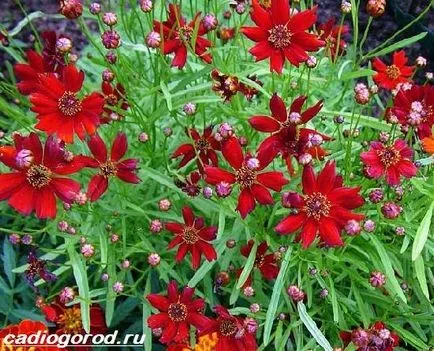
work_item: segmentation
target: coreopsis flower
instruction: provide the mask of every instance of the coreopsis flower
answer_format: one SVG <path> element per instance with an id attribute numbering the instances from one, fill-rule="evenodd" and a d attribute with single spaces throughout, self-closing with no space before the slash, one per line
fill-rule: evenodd
<path id="1" fill-rule="evenodd" d="M 38 277 L 43 280 L 47 282 L 55 281 L 57 279 L 56 275 L 50 272 L 46 267 L 47 261 L 38 258 L 34 249 L 31 249 L 29 253 L 27 258 L 27 262 L 28 266 L 24 273 L 25 279 L 28 284 L 35 290 L 36 290 L 34 283 Z"/>
<path id="2" fill-rule="evenodd" d="M 239 81 L 237 77 L 225 74 L 215 69 L 211 73 L 211 75 L 213 82 L 212 90 L 216 92 L 219 96 L 223 97 L 225 102 L 230 101 L 234 95 L 236 95 L 239 90 Z"/>
<path id="3" fill-rule="evenodd" d="M 225 44 L 230 40 L 234 38 L 236 33 L 236 29 L 233 27 L 231 27 L 221 26 L 217 32 L 217 37 L 221 40 L 223 44 Z"/>
<path id="4" fill-rule="evenodd" d="M 79 138 L 83 140 L 87 134 L 92 136 L 100 123 L 100 119 L 103 109 L 104 100 L 101 94 L 95 92 L 81 99 L 76 94 L 81 90 L 84 78 L 84 72 L 78 70 L 74 65 L 70 64 L 63 69 L 62 79 L 60 79 L 54 75 L 44 76 L 39 75 L 40 86 L 37 92 L 30 95 L 30 100 L 32 104 L 31 110 L 37 113 L 38 122 L 35 127 L 50 134 L 56 134 L 59 138 L 68 143 L 72 143 L 74 138 L 74 134 L 77 134 Z"/>
<path id="5" fill-rule="evenodd" d="M 99 199 L 107 190 L 109 183 L 109 178 L 116 177 L 121 180 L 128 183 L 136 184 L 140 182 L 140 178 L 136 175 L 138 160 L 132 158 L 126 159 L 122 159 L 126 153 L 128 148 L 127 136 L 123 133 L 118 133 L 112 145 L 111 151 L 109 157 L 107 148 L 101 137 L 97 134 L 91 137 L 88 141 L 88 146 L 94 158 L 80 155 L 79 157 L 83 164 L 87 167 L 99 169 L 99 173 L 92 177 L 88 186 L 87 197 L 93 202 Z"/>
<path id="6" fill-rule="evenodd" d="M 192 143 L 186 143 L 179 146 L 173 153 L 171 157 L 174 158 L 182 157 L 182 159 L 177 168 L 182 168 L 191 161 L 196 158 L 197 166 L 200 172 L 203 173 L 204 166 L 209 165 L 218 166 L 218 159 L 216 151 L 221 151 L 220 143 L 214 138 L 213 132 L 213 126 L 207 126 L 204 130 L 201 136 L 196 129 L 192 128 L 185 131 L 188 137 L 192 139 Z"/>
<path id="7" fill-rule="evenodd" d="M 388 90 L 392 90 L 396 88 L 398 84 L 406 83 L 409 82 L 414 71 L 414 66 L 407 66 L 408 59 L 406 56 L 405 52 L 402 50 L 393 53 L 392 65 L 386 65 L 383 61 L 378 58 L 374 58 L 372 61 L 372 66 L 377 73 L 372 77 L 376 84 L 383 88 Z"/>
<path id="8" fill-rule="evenodd" d="M 231 315 L 223 306 L 218 305 L 214 308 L 217 315 L 217 319 L 210 319 L 207 325 L 199 335 L 204 335 L 212 333 L 217 333 L 217 343 L 215 346 L 215 350 L 253 351 L 257 351 L 257 345 L 254 332 L 252 333 L 247 330 L 243 318 Z"/>
<path id="9" fill-rule="evenodd" d="M 176 281 L 172 281 L 168 284 L 167 291 L 167 296 L 163 296 L 158 294 L 150 294 L 146 297 L 150 304 L 160 312 L 150 316 L 147 321 L 149 327 L 153 329 L 160 328 L 163 330 L 162 334 L 159 340 L 161 343 L 168 344 L 172 342 L 180 343 L 189 338 L 190 325 L 192 325 L 201 332 L 209 323 L 209 319 L 202 314 L 205 307 L 205 302 L 202 298 L 193 299 L 195 289 L 187 286 L 179 293 Z"/>
<path id="10" fill-rule="evenodd" d="M 175 54 L 171 64 L 173 66 L 181 69 L 185 66 L 187 58 L 187 50 L 194 44 L 196 46 L 193 49 L 195 54 L 205 62 L 210 64 L 212 61 L 212 55 L 206 51 L 212 46 L 211 42 L 203 37 L 207 32 L 203 22 L 199 20 L 200 13 L 197 14 L 191 22 L 187 23 L 185 18 L 183 17 L 179 6 L 174 4 L 169 4 L 168 19 L 163 22 L 154 21 L 153 31 L 160 33 L 163 36 L 161 44 L 162 51 L 165 55 L 173 53 Z M 192 37 L 197 29 L 197 34 L 196 39 Z"/>
<path id="11" fill-rule="evenodd" d="M 279 272 L 279 267 L 278 267 L 275 254 L 273 253 L 266 254 L 269 247 L 265 241 L 258 245 L 255 259 L 254 266 L 260 271 L 262 276 L 267 280 L 271 280 L 276 278 Z M 247 244 L 241 248 L 240 253 L 245 257 L 249 256 L 253 246 L 254 242 L 252 239 Z"/>
<path id="12" fill-rule="evenodd" d="M 266 138 L 259 146 L 258 151 L 259 155 L 266 154 L 273 158 L 280 154 L 285 161 L 290 173 L 293 173 L 292 160 L 293 157 L 300 161 L 301 156 L 307 154 L 318 159 L 323 159 L 327 153 L 322 147 L 322 142 L 330 140 L 328 136 L 319 133 L 313 129 L 301 127 L 317 115 L 322 107 L 322 101 L 309 108 L 302 112 L 302 108 L 308 97 L 302 96 L 296 98 L 291 105 L 289 111 L 287 111 L 284 101 L 275 93 L 270 100 L 269 106 L 271 111 L 271 116 L 260 115 L 251 117 L 248 122 L 256 131 L 272 133 L 272 135 Z"/>
<path id="13" fill-rule="evenodd" d="M 0 157 L 1 162 L 14 170 L 10 173 L 0 174 L 0 200 L 8 200 L 8 204 L 23 215 L 28 215 L 35 211 L 38 218 L 55 218 L 57 213 L 56 197 L 66 203 L 72 203 L 80 189 L 80 184 L 65 176 L 75 173 L 84 167 L 74 158 L 68 162 L 64 159 L 65 152 L 63 143 L 50 136 L 43 147 L 39 138 L 34 132 L 28 136 L 24 137 L 18 134 L 14 136 L 15 149 L 9 152 L 7 156 Z"/>
<path id="14" fill-rule="evenodd" d="M 29 50 L 26 52 L 27 64 L 23 63 L 18 63 L 14 65 L 14 71 L 17 77 L 21 81 L 17 83 L 17 87 L 20 93 L 24 95 L 29 95 L 33 93 L 38 91 L 40 84 L 39 77 L 42 75 L 46 75 L 54 72 L 53 67 L 49 63 L 44 57 L 43 55 L 39 54 L 32 50 Z"/>
<path id="15" fill-rule="evenodd" d="M 386 145 L 377 141 L 371 142 L 369 151 L 361 153 L 360 157 L 366 168 L 366 172 L 369 177 L 377 179 L 385 176 L 387 184 L 394 186 L 399 185 L 401 180 L 401 176 L 408 178 L 414 177 L 417 172 L 417 168 L 412 161 L 413 155 L 413 150 L 407 145 L 405 141 L 401 139 L 397 139 L 393 145 Z"/>
<path id="16" fill-rule="evenodd" d="M 422 139 L 431 136 L 431 129 L 434 123 L 434 87 L 429 85 L 420 86 L 414 85 L 408 90 L 400 90 L 394 99 L 393 107 L 388 111 L 389 117 L 393 116 L 398 121 L 402 128 L 406 131 L 411 127 L 415 129 L 419 138 Z"/>
<path id="17" fill-rule="evenodd" d="M 216 238 L 217 228 L 213 226 L 207 227 L 206 228 L 203 217 L 196 217 L 188 206 L 184 206 L 182 212 L 184 223 L 170 222 L 165 224 L 165 228 L 175 235 L 174 239 L 169 243 L 168 248 L 169 249 L 179 246 L 177 254 L 175 258 L 177 262 L 181 262 L 188 252 L 190 252 L 192 257 L 192 266 L 195 271 L 200 266 L 200 262 L 202 253 L 209 262 L 217 258 L 217 254 L 214 248 L 210 242 Z"/>
<path id="18" fill-rule="evenodd" d="M 185 181 L 176 181 L 175 183 L 183 192 L 192 197 L 195 197 L 199 195 L 201 188 L 202 187 L 198 184 L 201 178 L 200 172 L 194 171 L 189 176 L 185 177 Z"/>
<path id="19" fill-rule="evenodd" d="M 39 344 L 35 350 L 35 346 L 24 346 L 17 344 L 12 343 L 7 341 L 6 338 L 8 335 L 12 335 L 16 336 L 21 335 L 35 335 L 39 333 L 43 335 L 49 335 L 49 329 L 43 322 L 26 319 L 16 324 L 6 326 L 0 330 L 0 350 L 5 350 L 30 351 L 34 350 L 41 351 L 55 351 L 62 350 L 56 346 L 50 345 L 46 343 Z"/>
<path id="20" fill-rule="evenodd" d="M 274 0 L 272 1 L 270 10 L 266 10 L 259 4 L 258 0 L 253 0 L 252 5 L 251 18 L 258 27 L 242 27 L 241 32 L 253 41 L 258 43 L 248 51 L 259 61 L 270 58 L 270 71 L 282 72 L 285 60 L 298 67 L 300 63 L 307 61 L 309 57 L 307 51 L 317 51 L 320 47 L 324 46 L 324 41 L 320 40 L 315 34 L 308 33 L 307 31 L 316 21 L 316 7 L 290 15 L 290 8 L 289 1 L 285 0 Z"/>
<path id="21" fill-rule="evenodd" d="M 238 89 L 246 98 L 248 102 L 252 101 L 253 97 L 257 95 L 259 92 L 256 88 L 242 82 L 240 82 L 239 85 Z M 247 79 L 261 86 L 263 85 L 262 81 L 259 80 L 256 75 L 251 75 L 247 76 Z"/>
<path id="22" fill-rule="evenodd" d="M 393 351 L 399 344 L 399 338 L 397 334 L 387 328 L 383 322 L 377 322 L 367 329 L 358 328 L 351 331 L 344 331 L 340 332 L 340 337 L 346 347 L 351 341 L 355 346 L 357 351 L 363 351 L 367 350 L 378 351 Z"/>
<path id="23" fill-rule="evenodd" d="M 104 99 L 105 103 L 102 116 L 101 117 L 101 123 L 108 123 L 114 119 L 110 117 L 112 113 L 115 113 L 123 119 L 123 112 L 129 109 L 129 105 L 126 96 L 125 90 L 122 84 L 118 83 L 114 85 L 104 81 L 101 86 Z"/>
<path id="24" fill-rule="evenodd" d="M 224 157 L 233 169 L 232 172 L 213 166 L 205 166 L 206 182 L 213 185 L 217 185 L 222 182 L 230 184 L 239 184 L 240 191 L 237 208 L 242 218 L 244 218 L 255 209 L 256 201 L 263 205 L 273 204 L 274 201 L 268 189 L 271 189 L 279 192 L 288 182 L 284 177 L 283 173 L 275 171 L 264 172 L 264 170 L 272 161 L 274 157 L 263 153 L 259 154 L 256 158 L 248 154 L 245 156 L 237 138 L 232 136 L 222 142 L 222 152 Z"/>
<path id="25" fill-rule="evenodd" d="M 275 230 L 279 233 L 284 235 L 297 232 L 301 229 L 297 239 L 302 242 L 302 247 L 306 248 L 310 246 L 319 233 L 320 241 L 329 246 L 339 246 L 344 245 L 341 236 L 341 232 L 349 220 L 354 220 L 361 221 L 364 217 L 364 215 L 354 213 L 353 210 L 363 205 L 364 201 L 359 193 L 360 187 L 344 187 L 342 177 L 336 174 L 336 170 L 335 163 L 329 161 L 318 175 L 315 175 L 313 168 L 310 165 L 305 167 L 302 176 L 303 195 L 292 192 L 291 207 L 297 210 L 297 214 L 291 214 L 285 218 L 276 226 Z"/>
<path id="26" fill-rule="evenodd" d="M 318 26 L 320 37 L 326 44 L 327 55 L 334 61 L 340 56 L 342 56 L 344 52 L 347 45 L 344 36 L 349 33 L 349 25 L 335 25 L 336 20 L 334 16 L 326 22 Z"/>

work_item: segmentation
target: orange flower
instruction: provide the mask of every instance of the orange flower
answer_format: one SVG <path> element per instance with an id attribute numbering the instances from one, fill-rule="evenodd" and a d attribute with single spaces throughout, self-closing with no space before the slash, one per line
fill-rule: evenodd
<path id="1" fill-rule="evenodd" d="M 430 155 L 434 154 L 434 135 L 431 135 L 431 136 L 423 138 L 422 140 L 422 144 L 423 150 L 427 153 L 432 154 Z"/>

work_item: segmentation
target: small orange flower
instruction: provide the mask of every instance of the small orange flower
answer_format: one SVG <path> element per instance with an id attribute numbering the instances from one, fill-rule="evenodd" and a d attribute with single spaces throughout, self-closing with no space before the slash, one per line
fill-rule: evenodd
<path id="1" fill-rule="evenodd" d="M 422 141 L 422 146 L 424 151 L 432 155 L 434 154 L 434 135 L 431 135 L 431 136 L 423 138 Z"/>

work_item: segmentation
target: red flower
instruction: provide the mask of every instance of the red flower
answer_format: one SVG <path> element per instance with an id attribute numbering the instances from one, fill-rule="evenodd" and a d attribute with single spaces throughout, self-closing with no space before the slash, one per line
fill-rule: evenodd
<path id="1" fill-rule="evenodd" d="M 347 45 L 344 39 L 344 37 L 350 30 L 348 25 L 335 25 L 336 18 L 332 17 L 326 22 L 318 26 L 318 28 L 320 35 L 320 39 L 324 41 L 326 44 L 327 55 L 334 61 L 338 58 L 336 57 L 343 55 L 344 52 Z"/>
<path id="2" fill-rule="evenodd" d="M 55 72 L 61 73 L 65 64 L 65 60 L 63 55 L 58 51 L 56 46 L 58 38 L 57 37 L 56 32 L 52 31 L 46 31 L 41 34 L 42 41 L 44 46 L 42 53 L 44 59 Z M 61 35 L 60 34 L 59 39 L 65 37 L 69 39 L 67 36 Z"/>
<path id="3" fill-rule="evenodd" d="M 192 139 L 193 143 L 185 143 L 178 147 L 171 156 L 173 158 L 183 157 L 178 167 L 178 169 L 188 164 L 192 160 L 197 157 L 197 165 L 200 172 L 203 173 L 203 166 L 209 165 L 218 166 L 218 158 L 215 151 L 220 151 L 221 147 L 219 142 L 214 137 L 212 133 L 213 126 L 208 126 L 201 136 L 195 128 L 186 131 L 187 136 Z"/>
<path id="4" fill-rule="evenodd" d="M 373 78 L 376 84 L 385 89 L 391 90 L 395 89 L 398 84 L 403 83 L 409 82 L 412 75 L 414 71 L 414 66 L 407 66 L 408 59 L 405 54 L 403 50 L 393 53 L 393 60 L 392 64 L 388 66 L 382 61 L 378 58 L 374 58 L 372 62 L 373 68 L 378 72 Z"/>
<path id="5" fill-rule="evenodd" d="M 91 137 L 88 142 L 88 146 L 94 158 L 84 156 L 80 156 L 80 158 L 87 167 L 94 168 L 99 168 L 99 173 L 92 177 L 88 186 L 87 195 L 91 201 L 96 201 L 106 192 L 109 182 L 109 178 L 115 176 L 125 182 L 135 184 L 140 182 L 140 180 L 136 174 L 138 159 L 127 159 L 121 160 L 127 151 L 128 147 L 128 143 L 126 135 L 123 133 L 118 133 L 117 136 L 112 145 L 110 156 L 109 158 L 107 148 L 101 137 L 97 134 Z"/>
<path id="6" fill-rule="evenodd" d="M 217 333 L 218 341 L 215 347 L 216 351 L 230 350 L 237 351 L 257 351 L 257 346 L 255 334 L 247 332 L 244 326 L 244 321 L 241 317 L 232 316 L 223 306 L 217 305 L 215 309 L 218 316 L 216 319 L 210 319 L 206 328 L 199 334 L 203 335 L 215 332 Z"/>
<path id="7" fill-rule="evenodd" d="M 11 173 L 0 174 L 0 200 L 8 200 L 9 205 L 25 216 L 35 211 L 38 218 L 55 218 L 57 213 L 56 202 L 56 197 L 65 202 L 72 203 L 80 189 L 80 184 L 73 180 L 63 176 L 78 172 L 83 166 L 74 159 L 68 162 L 62 143 L 56 141 L 54 137 L 50 136 L 43 147 L 39 138 L 35 133 L 31 133 L 28 137 L 23 137 L 18 134 L 14 136 L 15 148 L 13 158 L 10 152 L 9 157 L 0 160 L 15 170 Z"/>
<path id="8" fill-rule="evenodd" d="M 199 195 L 201 188 L 199 184 L 197 183 L 200 181 L 201 177 L 200 173 L 196 171 L 193 171 L 189 176 L 185 177 L 185 181 L 177 180 L 175 181 L 175 185 L 188 195 L 192 197 L 195 197 Z"/>
<path id="9" fill-rule="evenodd" d="M 319 112 L 322 107 L 322 101 L 302 112 L 301 109 L 307 99 L 304 95 L 295 99 L 290 108 L 288 113 L 284 101 L 275 93 L 270 101 L 271 116 L 254 116 L 249 119 L 251 126 L 258 131 L 274 133 L 262 142 L 258 149 L 258 155 L 266 154 L 271 155 L 268 157 L 275 158 L 280 152 L 287 165 L 289 172 L 293 174 L 293 168 L 291 162 L 292 157 L 298 158 L 307 153 L 319 159 L 323 159 L 327 153 L 320 145 L 323 140 L 328 141 L 330 138 L 311 129 L 307 128 L 300 128 L 300 126 L 305 124 L 313 118 Z"/>
<path id="10" fill-rule="evenodd" d="M 428 85 L 422 86 L 414 85 L 408 90 L 400 89 L 394 100 L 393 107 L 388 112 L 388 116 L 389 120 L 395 120 L 400 123 L 404 132 L 407 132 L 412 127 L 416 130 L 419 138 L 422 139 L 431 135 L 431 128 L 434 123 L 434 87 Z"/>
<path id="11" fill-rule="evenodd" d="M 366 172 L 369 177 L 377 179 L 385 175 L 387 184 L 394 186 L 399 185 L 401 176 L 408 178 L 414 177 L 417 172 L 417 168 L 412 161 L 413 155 L 413 150 L 408 146 L 404 140 L 399 139 L 394 142 L 394 145 L 385 145 L 382 143 L 377 141 L 371 142 L 369 151 L 361 153 L 361 159 L 366 167 Z"/>
<path id="12" fill-rule="evenodd" d="M 249 155 L 244 156 L 242 149 L 236 137 L 231 137 L 222 142 L 222 152 L 224 157 L 229 163 L 233 169 L 233 173 L 217 167 L 209 166 L 205 167 L 206 181 L 210 184 L 216 185 L 222 181 L 231 184 L 238 183 L 241 189 L 238 201 L 237 209 L 243 219 L 255 208 L 257 202 L 263 205 L 273 204 L 273 198 L 267 188 L 277 191 L 281 191 L 282 187 L 288 183 L 281 172 L 274 171 L 266 172 L 261 172 L 274 158 L 266 153 L 258 154 L 258 158 L 254 158 Z"/>
<path id="13" fill-rule="evenodd" d="M 269 247 L 267 243 L 264 240 L 257 248 L 255 261 L 254 266 L 258 268 L 264 278 L 268 280 L 271 280 L 276 278 L 279 272 L 279 268 L 277 265 L 276 258 L 274 253 L 266 254 Z M 250 240 L 247 245 L 243 246 L 240 251 L 244 257 L 248 257 L 251 251 L 254 244 L 254 240 Z"/>
<path id="14" fill-rule="evenodd" d="M 31 94 L 30 100 L 33 105 L 31 109 L 37 113 L 38 122 L 36 128 L 51 134 L 55 133 L 61 139 L 68 143 L 73 143 L 74 133 L 78 135 L 80 139 L 84 139 L 86 134 L 93 135 L 100 123 L 104 100 L 101 94 L 95 92 L 81 99 L 76 96 L 82 87 L 84 76 L 84 72 L 78 70 L 74 65 L 70 64 L 64 68 L 61 80 L 54 75 L 44 76 L 39 76 L 41 85 L 36 93 Z"/>
<path id="15" fill-rule="evenodd" d="M 209 319 L 202 314 L 205 307 L 205 302 L 202 298 L 192 299 L 195 289 L 187 286 L 179 293 L 176 281 L 171 281 L 168 285 L 167 292 L 167 296 L 163 296 L 156 294 L 151 294 L 146 297 L 151 305 L 160 311 L 160 313 L 150 316 L 147 321 L 149 327 L 153 329 L 162 328 L 163 332 L 159 342 L 166 344 L 173 342 L 179 343 L 187 341 L 189 337 L 190 327 L 192 325 L 200 331 L 209 323 Z"/>
<path id="16" fill-rule="evenodd" d="M 340 332 L 340 337 L 344 343 L 345 348 L 348 344 L 353 343 L 357 351 L 374 350 L 393 351 L 395 347 L 399 345 L 399 338 L 397 334 L 387 328 L 383 322 L 377 322 L 367 329 L 358 328 L 351 331 L 344 331 Z"/>
<path id="17" fill-rule="evenodd" d="M 208 261 L 216 260 L 217 254 L 214 248 L 209 242 L 216 238 L 217 227 L 204 227 L 204 219 L 200 217 L 195 217 L 190 207 L 184 206 L 182 212 L 185 224 L 174 222 L 165 223 L 165 228 L 174 234 L 175 238 L 168 244 L 168 249 L 171 249 L 179 245 L 178 251 L 176 257 L 176 261 L 179 262 L 186 256 L 187 252 L 190 252 L 192 256 L 192 267 L 196 270 L 200 264 L 201 255 L 203 254 Z"/>
<path id="18" fill-rule="evenodd" d="M 281 234 L 287 234 L 295 232 L 302 228 L 297 240 L 301 240 L 304 249 L 310 246 L 319 232 L 320 240 L 329 246 L 339 246 L 343 245 L 340 233 L 349 220 L 362 220 L 364 216 L 350 211 L 364 205 L 364 200 L 359 194 L 360 187 L 351 188 L 343 186 L 343 181 L 341 176 L 336 175 L 335 162 L 327 162 L 323 170 L 316 177 L 313 169 L 310 165 L 305 167 L 302 175 L 303 195 L 292 193 L 288 195 L 288 200 L 293 208 L 297 209 L 297 214 L 291 214 L 285 218 L 276 226 L 275 230 Z"/>
<path id="19" fill-rule="evenodd" d="M 315 35 L 306 32 L 316 21 L 316 6 L 312 9 L 299 12 L 291 17 L 290 12 L 289 0 L 273 0 L 269 11 L 260 6 L 257 0 L 253 0 L 251 16 L 257 27 L 242 27 L 241 30 L 248 38 L 258 43 L 248 51 L 256 58 L 256 61 L 260 61 L 270 57 L 270 70 L 281 74 L 285 62 L 285 58 L 292 64 L 298 67 L 301 62 L 307 61 L 308 57 L 307 51 L 316 51 L 325 43 Z"/>
<path id="20" fill-rule="evenodd" d="M 17 336 L 20 335 L 25 335 L 30 336 L 38 333 L 45 334 L 49 335 L 49 331 L 47 326 L 43 323 L 39 321 L 34 321 L 26 319 L 17 324 L 7 326 L 0 330 L 0 350 L 7 350 L 32 351 L 62 350 L 55 346 L 41 345 L 40 343 L 36 348 L 32 347 L 22 346 L 18 344 L 14 348 L 14 344 L 5 340 L 6 336 L 11 335 Z"/>
<path id="21" fill-rule="evenodd" d="M 119 118 L 123 118 L 123 111 L 126 111 L 129 107 L 128 103 L 125 97 L 125 90 L 123 86 L 119 83 L 115 85 L 115 86 L 109 83 L 104 81 L 102 84 L 102 90 L 104 97 L 105 104 L 103 114 L 101 119 L 101 123 L 109 123 L 114 119 L 110 116 L 113 112 L 117 114 Z"/>
<path id="22" fill-rule="evenodd" d="M 21 81 L 17 84 L 18 89 L 22 95 L 29 95 L 38 91 L 40 84 L 39 79 L 41 75 L 46 75 L 54 72 L 53 68 L 49 64 L 47 60 L 41 55 L 32 50 L 27 50 L 26 55 L 28 64 L 18 63 L 14 65 L 14 71 L 16 75 Z"/>
<path id="23" fill-rule="evenodd" d="M 195 43 L 194 51 L 205 63 L 212 63 L 212 58 L 211 54 L 207 53 L 208 48 L 212 46 L 212 43 L 208 40 L 202 37 L 207 31 L 203 25 L 203 23 L 198 18 L 200 14 L 199 12 L 190 23 L 187 23 L 185 18 L 182 16 L 179 5 L 171 4 L 169 6 L 168 17 L 167 21 L 162 22 L 154 21 L 154 31 L 161 33 L 164 40 L 161 42 L 163 53 L 166 55 L 171 53 L 175 53 L 175 57 L 172 61 L 172 66 L 177 67 L 180 69 L 185 66 L 187 58 L 187 50 Z M 195 30 L 197 30 L 197 36 L 194 42 L 192 41 Z"/>

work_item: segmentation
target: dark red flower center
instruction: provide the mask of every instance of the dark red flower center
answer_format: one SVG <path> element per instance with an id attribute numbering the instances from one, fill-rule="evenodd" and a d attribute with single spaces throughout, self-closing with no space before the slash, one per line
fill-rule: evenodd
<path id="1" fill-rule="evenodd" d="M 106 178 L 116 175 L 117 171 L 117 167 L 116 166 L 113 162 L 109 161 L 105 163 L 100 165 L 100 174 Z"/>
<path id="2" fill-rule="evenodd" d="M 225 319 L 221 321 L 219 329 L 221 334 L 226 337 L 228 337 L 232 336 L 236 333 L 238 329 L 237 325 L 235 321 L 230 319 Z"/>
<path id="3" fill-rule="evenodd" d="M 193 34 L 194 29 L 191 27 L 187 25 L 183 25 L 179 30 L 179 34 L 181 38 L 187 41 L 190 41 Z"/>
<path id="4" fill-rule="evenodd" d="M 377 153 L 383 165 L 387 168 L 396 164 L 400 161 L 401 157 L 401 156 L 398 150 L 397 150 L 392 146 L 386 146 L 384 149 L 377 151 Z"/>
<path id="5" fill-rule="evenodd" d="M 73 92 L 67 91 L 66 91 L 58 101 L 58 107 L 61 112 L 66 116 L 74 116 L 82 110 L 82 106 L 81 101 L 77 98 Z"/>
<path id="6" fill-rule="evenodd" d="M 277 49 L 282 49 L 286 48 L 290 45 L 291 41 L 292 34 L 285 25 L 277 25 L 275 26 L 269 30 L 269 33 L 268 40 L 273 47 Z"/>
<path id="7" fill-rule="evenodd" d="M 182 233 L 183 240 L 188 244 L 194 245 L 199 239 L 198 230 L 193 227 L 185 227 Z"/>
<path id="8" fill-rule="evenodd" d="M 118 101 L 118 97 L 114 94 L 110 94 L 108 95 L 107 95 L 105 99 L 107 103 L 108 104 L 112 106 L 113 106 L 117 105 Z"/>
<path id="9" fill-rule="evenodd" d="M 176 303 L 171 303 L 168 309 L 168 314 L 170 318 L 173 322 L 182 322 L 186 320 L 188 311 L 186 305 L 182 303 L 178 302 Z"/>
<path id="10" fill-rule="evenodd" d="M 259 268 L 261 268 L 263 266 L 264 262 L 264 255 L 259 255 L 261 256 L 257 256 L 255 260 L 255 265 Z"/>
<path id="11" fill-rule="evenodd" d="M 200 151 L 206 151 L 209 147 L 210 144 L 206 138 L 201 138 L 197 140 L 196 140 L 195 144 L 196 148 Z"/>
<path id="12" fill-rule="evenodd" d="M 308 217 L 312 217 L 318 220 L 323 216 L 328 216 L 330 211 L 331 203 L 326 196 L 321 193 L 315 192 L 310 195 L 306 195 L 305 199 L 305 203 L 304 210 Z"/>
<path id="13" fill-rule="evenodd" d="M 256 172 L 250 169 L 245 166 L 243 166 L 237 170 L 236 171 L 235 176 L 236 182 L 240 184 L 241 188 L 246 188 L 250 187 L 255 183 L 256 179 Z"/>
<path id="14" fill-rule="evenodd" d="M 396 79 L 401 75 L 401 71 L 400 71 L 399 67 L 397 67 L 394 63 L 386 68 L 386 75 L 391 79 Z"/>
<path id="15" fill-rule="evenodd" d="M 65 333 L 68 334 L 77 334 L 81 332 L 82 330 L 81 312 L 80 308 L 76 307 L 71 307 L 73 308 L 68 308 L 64 310 L 64 312 L 60 317 L 58 323 L 63 326 L 62 328 Z"/>
<path id="16" fill-rule="evenodd" d="M 28 181 L 32 187 L 39 189 L 46 186 L 50 183 L 51 179 L 52 173 L 46 166 L 42 165 L 34 165 L 28 169 L 26 175 Z"/>

